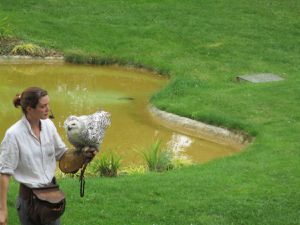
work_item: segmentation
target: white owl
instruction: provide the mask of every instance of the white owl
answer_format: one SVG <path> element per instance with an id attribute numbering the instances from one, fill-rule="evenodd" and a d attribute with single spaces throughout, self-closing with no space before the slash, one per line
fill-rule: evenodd
<path id="1" fill-rule="evenodd" d="M 69 142 L 78 150 L 80 150 L 86 146 L 94 147 L 99 150 L 104 137 L 105 131 L 108 126 L 110 126 L 111 122 L 110 117 L 110 113 L 103 111 L 99 111 L 91 115 L 74 116 L 72 115 L 67 118 L 64 123 L 64 127 L 66 131 Z"/>

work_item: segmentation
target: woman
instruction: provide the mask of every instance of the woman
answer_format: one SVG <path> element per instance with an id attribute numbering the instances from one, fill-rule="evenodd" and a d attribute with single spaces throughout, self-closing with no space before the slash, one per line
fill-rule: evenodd
<path id="1" fill-rule="evenodd" d="M 20 94 L 16 95 L 13 101 L 15 107 L 21 106 L 23 113 L 22 118 L 8 129 L 1 144 L 0 167 L 0 225 L 7 225 L 7 193 L 10 176 L 13 176 L 16 181 L 20 183 L 20 190 L 16 205 L 21 225 L 33 225 L 28 212 L 29 203 L 28 190 L 34 188 L 46 186 L 54 182 L 55 178 L 56 162 L 65 158 L 72 161 L 72 157 L 83 157 L 83 161 L 87 158 L 93 158 L 96 149 L 90 149 L 90 151 L 82 156 L 78 156 L 69 152 L 66 146 L 60 137 L 53 122 L 49 118 L 50 109 L 49 104 L 50 100 L 47 91 L 37 87 L 29 87 Z M 47 224 L 48 225 L 56 225 L 60 224 L 59 219 Z"/>

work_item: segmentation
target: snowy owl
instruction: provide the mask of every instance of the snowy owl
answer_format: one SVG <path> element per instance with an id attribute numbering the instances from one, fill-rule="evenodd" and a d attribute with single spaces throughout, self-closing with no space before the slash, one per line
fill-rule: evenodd
<path id="1" fill-rule="evenodd" d="M 103 111 L 98 111 L 95 113 L 90 115 L 74 116 L 72 115 L 67 118 L 64 123 L 64 127 L 66 131 L 69 142 L 78 150 L 81 150 L 84 146 L 94 147 L 99 150 L 105 133 L 106 128 L 111 125 L 110 113 Z"/>

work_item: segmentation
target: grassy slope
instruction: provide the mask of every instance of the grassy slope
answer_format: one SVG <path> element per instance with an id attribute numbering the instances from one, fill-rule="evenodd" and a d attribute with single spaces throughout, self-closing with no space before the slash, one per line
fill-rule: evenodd
<path id="1" fill-rule="evenodd" d="M 86 197 L 82 200 L 78 198 L 77 182 L 70 180 L 61 181 L 69 197 L 68 213 L 64 217 L 64 224 L 100 224 L 136 224 L 300 224 L 299 135 L 300 131 L 299 102 L 300 98 L 299 19 L 300 4 L 297 0 L 225 1 L 152 1 L 148 0 L 106 1 L 32 1 L 19 1 L 0 0 L 0 17 L 8 16 L 16 35 L 26 40 L 66 51 L 77 49 L 89 53 L 95 53 L 104 57 L 112 57 L 168 72 L 172 78 L 172 82 L 163 90 L 153 96 L 152 102 L 162 109 L 211 123 L 235 129 L 242 129 L 256 136 L 256 141 L 243 152 L 235 156 L 165 174 L 127 177 L 115 179 L 88 180 Z M 282 82 L 265 84 L 238 84 L 233 81 L 236 75 L 256 72 L 270 72 L 282 75 L 286 80 Z M 10 220 L 14 220 L 14 212 L 10 212 Z M 15 195 L 14 186 L 10 195 Z"/>

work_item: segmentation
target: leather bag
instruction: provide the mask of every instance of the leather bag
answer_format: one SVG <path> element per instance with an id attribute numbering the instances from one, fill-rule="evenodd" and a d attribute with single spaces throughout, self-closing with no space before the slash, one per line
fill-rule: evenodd
<path id="1" fill-rule="evenodd" d="M 29 214 L 31 219 L 34 223 L 38 225 L 42 224 L 46 224 L 53 221 L 57 220 L 64 212 L 65 210 L 66 202 L 64 193 L 60 190 L 58 185 L 52 184 L 51 185 L 46 187 L 40 188 L 33 188 L 29 206 Z"/>

